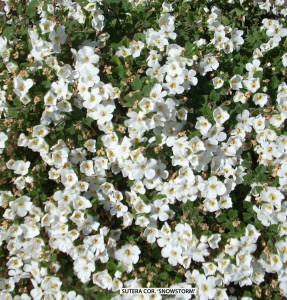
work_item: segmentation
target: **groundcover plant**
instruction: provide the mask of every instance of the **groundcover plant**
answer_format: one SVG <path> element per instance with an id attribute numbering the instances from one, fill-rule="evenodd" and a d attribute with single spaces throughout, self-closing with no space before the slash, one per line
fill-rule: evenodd
<path id="1" fill-rule="evenodd" d="M 285 121 L 287 117 L 287 3 L 283 0 L 174 1 L 142 0 L 95 0 L 77 1 L 67 0 L 39 1 L 1 0 L 0 25 L 0 254 L 0 300 L 26 300 L 139 299 L 167 299 L 160 295 L 120 295 L 119 288 L 156 287 L 196 287 L 196 295 L 173 295 L 169 299 L 244 299 L 287 299 L 287 204 L 285 197 L 287 190 L 287 131 Z"/>

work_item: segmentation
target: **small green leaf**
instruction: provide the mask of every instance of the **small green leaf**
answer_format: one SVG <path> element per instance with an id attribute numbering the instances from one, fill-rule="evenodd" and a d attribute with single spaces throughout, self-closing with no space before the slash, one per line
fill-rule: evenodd
<path id="1" fill-rule="evenodd" d="M 25 14 L 30 18 L 34 18 L 36 16 L 37 12 L 37 6 L 39 2 L 38 0 L 33 0 L 31 1 L 30 1 L 26 8 Z"/>
<path id="2" fill-rule="evenodd" d="M 70 135 L 74 135 L 76 132 L 75 128 L 76 127 L 72 126 L 66 130 Z"/>
<path id="3" fill-rule="evenodd" d="M 83 136 L 80 134 L 77 135 L 77 140 L 79 141 L 83 141 Z"/>
<path id="4" fill-rule="evenodd" d="M 251 213 L 243 213 L 243 219 L 245 222 L 249 222 L 253 217 L 253 214 Z"/>
<path id="5" fill-rule="evenodd" d="M 262 174 L 266 172 L 266 167 L 263 165 L 258 165 L 255 170 L 257 173 Z"/>
<path id="6" fill-rule="evenodd" d="M 146 36 L 144 35 L 146 34 L 141 33 L 137 33 L 134 35 L 134 39 L 136 40 L 145 41 Z"/>
<path id="7" fill-rule="evenodd" d="M 142 94 L 146 97 L 148 97 L 152 89 L 152 86 L 151 85 L 147 85 L 145 86 L 144 86 L 142 90 Z"/>
<path id="8" fill-rule="evenodd" d="M 89 127 L 91 126 L 91 125 L 94 120 L 91 118 L 89 117 L 85 117 L 87 118 L 83 119 L 83 121 L 82 121 L 84 125 L 85 125 Z"/>
<path id="9" fill-rule="evenodd" d="M 223 16 L 221 18 L 221 23 L 225 26 L 229 25 L 230 23 L 229 19 L 227 17 Z"/>
<path id="10" fill-rule="evenodd" d="M 245 168 L 250 168 L 251 164 L 249 161 L 245 160 L 244 160 L 241 165 Z"/>
<path id="11" fill-rule="evenodd" d="M 166 271 L 172 271 L 173 270 L 173 266 L 169 264 L 166 264 L 164 268 Z"/>
<path id="12" fill-rule="evenodd" d="M 10 26 L 7 26 L 3 31 L 3 36 L 7 38 L 9 40 L 10 40 L 14 31 L 14 27 Z"/>
<path id="13" fill-rule="evenodd" d="M 228 217 L 233 220 L 237 218 L 238 214 L 237 211 L 236 211 L 232 209 L 228 212 Z"/>
<path id="14" fill-rule="evenodd" d="M 131 107 L 133 106 L 135 101 L 134 101 L 133 97 L 127 95 L 127 96 L 124 97 L 124 101 L 125 100 L 123 104 L 124 107 Z"/>
<path id="15" fill-rule="evenodd" d="M 138 75 L 137 77 L 135 77 L 131 85 L 133 86 L 131 87 L 135 90 L 140 90 L 142 88 L 142 84 L 143 84 L 141 79 L 140 79 Z"/>
<path id="16" fill-rule="evenodd" d="M 160 278 L 163 280 L 167 280 L 169 278 L 169 274 L 166 272 L 164 272 L 160 274 Z"/>
<path id="17" fill-rule="evenodd" d="M 279 85 L 280 84 L 280 80 L 275 76 L 274 75 L 271 79 L 271 85 L 272 89 L 277 89 L 277 88 Z"/>
<path id="18" fill-rule="evenodd" d="M 121 63 L 120 59 L 116 56 L 114 56 L 116 55 L 112 56 L 111 60 L 115 62 L 118 66 L 122 64 Z"/>
<path id="19" fill-rule="evenodd" d="M 263 183 L 264 182 L 266 181 L 267 177 L 265 174 L 259 174 L 257 177 L 257 179 L 258 181 Z"/>
<path id="20" fill-rule="evenodd" d="M 234 10 L 237 16 L 240 16 L 244 14 L 244 11 L 242 9 L 236 8 Z"/>
<path id="21" fill-rule="evenodd" d="M 124 66 L 122 65 L 120 65 L 115 68 L 115 73 L 118 74 L 119 77 L 122 78 L 123 78 L 126 72 Z"/>
<path id="22" fill-rule="evenodd" d="M 219 99 L 220 97 L 218 92 L 214 90 L 210 93 L 210 99 L 214 101 L 220 100 Z"/>
<path id="23" fill-rule="evenodd" d="M 245 186 L 246 185 L 250 185 L 253 181 L 253 176 L 251 174 L 247 174 L 243 177 L 244 181 Z"/>

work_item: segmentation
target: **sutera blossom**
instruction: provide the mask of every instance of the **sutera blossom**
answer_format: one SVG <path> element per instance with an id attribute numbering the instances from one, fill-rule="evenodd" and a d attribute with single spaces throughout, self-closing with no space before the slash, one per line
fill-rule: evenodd
<path id="1" fill-rule="evenodd" d="M 126 244 L 128 245 L 123 246 L 118 250 L 115 253 L 115 258 L 121 262 L 129 264 L 135 264 L 137 263 L 139 259 L 139 255 L 141 252 L 137 245 L 132 245 Z"/>
<path id="2" fill-rule="evenodd" d="M 203 191 L 201 192 L 203 197 L 209 198 L 212 199 L 216 198 L 219 195 L 223 195 L 226 191 L 226 189 L 225 184 L 218 180 L 216 176 L 211 176 L 205 183 L 205 187 Z"/>

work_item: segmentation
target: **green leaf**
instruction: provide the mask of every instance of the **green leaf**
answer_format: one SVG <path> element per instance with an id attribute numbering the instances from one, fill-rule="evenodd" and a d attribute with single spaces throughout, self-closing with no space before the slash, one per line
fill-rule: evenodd
<path id="1" fill-rule="evenodd" d="M 3 31 L 3 36 L 7 38 L 9 40 L 10 40 L 14 31 L 14 27 L 12 26 L 7 26 L 9 27 L 5 27 L 5 29 Z"/>
<path id="2" fill-rule="evenodd" d="M 135 102 L 133 98 L 133 97 L 127 95 L 127 96 L 124 97 L 124 101 L 125 100 L 123 104 L 124 107 L 131 107 L 133 106 Z"/>
<path id="3" fill-rule="evenodd" d="M 141 33 L 137 33 L 134 35 L 134 39 L 136 40 L 145 41 L 145 37 L 146 39 L 145 34 Z"/>
<path id="4" fill-rule="evenodd" d="M 151 85 L 147 85 L 145 86 L 144 86 L 142 90 L 142 94 L 146 97 L 148 97 L 152 89 L 152 86 Z"/>
<path id="5" fill-rule="evenodd" d="M 21 101 L 17 98 L 16 97 L 13 101 L 13 104 L 17 107 L 21 107 L 22 105 Z"/>
<path id="6" fill-rule="evenodd" d="M 222 214 L 220 215 L 216 218 L 219 223 L 223 223 L 227 221 L 227 219 L 226 214 Z"/>
<path id="7" fill-rule="evenodd" d="M 221 88 L 219 92 L 220 95 L 225 96 L 227 91 L 225 88 Z"/>
<path id="8" fill-rule="evenodd" d="M 245 168 L 250 168 L 251 164 L 250 161 L 244 160 L 241 165 Z"/>
<path id="9" fill-rule="evenodd" d="M 233 220 L 237 218 L 238 214 L 237 211 L 236 211 L 232 209 L 228 212 L 228 217 Z"/>
<path id="10" fill-rule="evenodd" d="M 253 76 L 257 78 L 262 79 L 263 75 L 262 71 L 256 71 Z"/>
<path id="11" fill-rule="evenodd" d="M 34 18 L 36 16 L 37 12 L 37 4 L 40 2 L 37 0 L 33 0 L 31 1 L 30 1 L 26 8 L 25 14 L 30 18 Z"/>
<path id="12" fill-rule="evenodd" d="M 117 266 L 114 261 L 110 261 L 112 260 L 108 261 L 106 265 L 109 272 L 110 270 L 112 272 L 117 270 Z"/>
<path id="13" fill-rule="evenodd" d="M 125 69 L 123 65 L 120 65 L 115 68 L 115 73 L 118 74 L 119 77 L 122 78 L 123 78 L 126 73 Z"/>
<path id="14" fill-rule="evenodd" d="M 91 126 L 91 125 L 94 120 L 91 118 L 89 117 L 85 117 L 87 118 L 83 119 L 83 121 L 82 121 L 84 125 L 85 125 L 89 127 Z"/>
<path id="15" fill-rule="evenodd" d="M 257 177 L 257 179 L 258 181 L 263 183 L 264 182 L 266 181 L 267 177 L 265 174 L 259 174 Z"/>
<path id="16" fill-rule="evenodd" d="M 83 136 L 80 134 L 77 135 L 77 140 L 79 141 L 83 141 Z"/>
<path id="17" fill-rule="evenodd" d="M 280 81 L 275 75 L 271 78 L 271 84 L 270 82 L 272 89 L 277 89 L 277 88 L 281 82 Z"/>
<path id="18" fill-rule="evenodd" d="M 219 99 L 220 97 L 218 92 L 214 90 L 210 93 L 210 99 L 214 101 L 220 100 Z"/>
<path id="19" fill-rule="evenodd" d="M 173 266 L 169 264 L 166 264 L 164 268 L 166 271 L 172 271 L 173 270 Z"/>
<path id="20" fill-rule="evenodd" d="M 262 174 L 266 172 L 266 167 L 263 165 L 258 165 L 255 170 L 256 172 L 257 173 Z"/>
<path id="21" fill-rule="evenodd" d="M 121 42 L 122 45 L 128 48 L 129 46 L 129 42 L 130 42 L 128 37 L 126 36 L 124 36 Z"/>
<path id="22" fill-rule="evenodd" d="M 136 100 L 141 100 L 142 98 L 142 94 L 139 92 L 135 92 L 133 95 L 133 99 Z"/>
<path id="23" fill-rule="evenodd" d="M 115 62 L 117 65 L 121 65 L 121 63 L 120 59 L 116 56 L 114 56 L 116 55 L 112 56 L 111 60 Z"/>
<path id="24" fill-rule="evenodd" d="M 85 116 L 84 112 L 80 109 L 76 109 L 71 112 L 71 116 L 73 120 L 82 120 Z"/>
<path id="25" fill-rule="evenodd" d="M 51 85 L 51 81 L 49 80 L 45 80 L 47 81 L 42 81 L 42 85 L 43 87 L 48 89 L 48 87 L 49 89 Z"/>
<path id="26" fill-rule="evenodd" d="M 244 11 L 242 9 L 236 8 L 234 10 L 237 16 L 240 16 L 244 14 Z"/>
<path id="27" fill-rule="evenodd" d="M 252 184 L 253 180 L 253 176 L 251 174 L 247 174 L 242 178 L 244 179 L 244 183 L 245 185 L 249 185 Z"/>
<path id="28" fill-rule="evenodd" d="M 221 23 L 225 26 L 229 25 L 230 23 L 229 19 L 227 17 L 223 16 L 221 18 Z"/>
<path id="29" fill-rule="evenodd" d="M 257 193 L 261 193 L 263 189 L 263 187 L 261 186 L 255 186 L 255 190 Z"/>
<path id="30" fill-rule="evenodd" d="M 142 87 L 143 82 L 142 81 L 139 77 L 140 76 L 136 76 L 133 81 L 131 85 L 132 85 L 133 90 L 140 90 Z"/>
<path id="31" fill-rule="evenodd" d="M 72 126 L 66 130 L 70 135 L 74 135 L 76 132 L 75 128 L 76 127 Z"/>
<path id="32" fill-rule="evenodd" d="M 248 291 L 244 291 L 244 297 L 252 297 L 252 294 Z"/>
<path id="33" fill-rule="evenodd" d="M 245 222 L 249 222 L 253 217 L 253 214 L 251 213 L 243 213 L 243 219 Z"/>

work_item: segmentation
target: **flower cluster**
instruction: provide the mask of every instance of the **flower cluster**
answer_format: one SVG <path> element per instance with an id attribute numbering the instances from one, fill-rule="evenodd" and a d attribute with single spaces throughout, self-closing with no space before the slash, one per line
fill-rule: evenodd
<path id="1" fill-rule="evenodd" d="M 22 4 L 6 1 L 3 16 L 6 22 L 0 37 L 1 76 L 0 89 L 0 169 L 2 173 L 0 195 L 1 220 L 0 227 L 0 272 L 0 298 L 5 300 L 52 299 L 80 300 L 85 299 L 163 299 L 162 295 L 118 295 L 121 287 L 197 287 L 195 299 L 241 299 L 287 297 L 287 203 L 285 199 L 287 191 L 287 132 L 285 126 L 287 115 L 287 52 L 286 47 L 287 25 L 285 18 L 287 12 L 284 1 L 229 1 L 225 3 L 178 1 L 170 3 L 159 1 L 77 1 L 32 1 Z M 174 299 L 191 299 L 191 295 L 184 295 Z"/>

